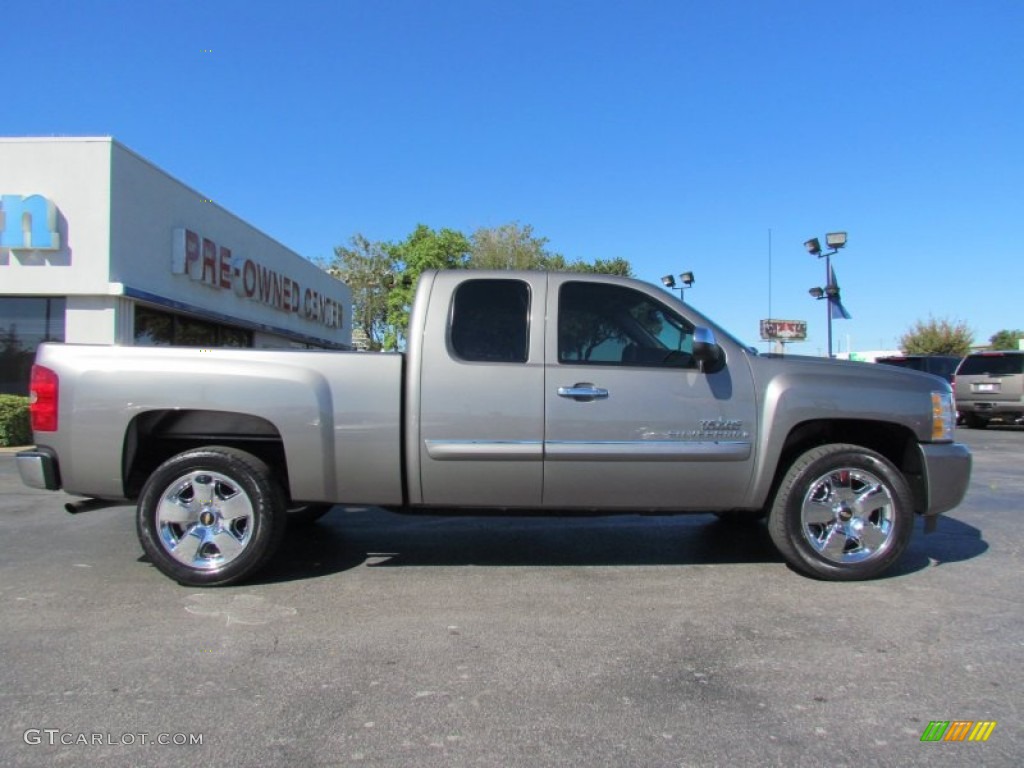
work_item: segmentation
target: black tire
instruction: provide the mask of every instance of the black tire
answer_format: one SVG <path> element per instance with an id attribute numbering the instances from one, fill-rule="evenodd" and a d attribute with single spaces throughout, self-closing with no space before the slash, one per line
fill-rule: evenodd
<path id="1" fill-rule="evenodd" d="M 987 427 L 988 421 L 987 419 L 983 419 L 972 413 L 964 414 L 964 423 L 966 427 L 974 429 L 983 429 Z"/>
<path id="2" fill-rule="evenodd" d="M 308 504 L 289 508 L 287 512 L 288 525 L 303 527 L 313 524 L 333 508 L 333 504 Z"/>
<path id="3" fill-rule="evenodd" d="M 770 510 L 768 524 L 770 536 L 787 563 L 800 572 L 816 578 L 838 581 L 864 580 L 877 576 L 897 562 L 908 544 L 913 528 L 913 501 L 907 482 L 897 468 L 880 454 L 860 446 L 845 444 L 829 444 L 807 451 L 792 464 L 782 480 Z"/>
<path id="4" fill-rule="evenodd" d="M 238 582 L 261 568 L 274 555 L 286 527 L 285 497 L 266 465 L 260 459 L 243 451 L 223 446 L 209 446 L 180 453 L 165 462 L 147 479 L 138 502 L 137 527 L 140 542 L 153 565 L 178 583 L 189 586 L 221 586 Z"/>

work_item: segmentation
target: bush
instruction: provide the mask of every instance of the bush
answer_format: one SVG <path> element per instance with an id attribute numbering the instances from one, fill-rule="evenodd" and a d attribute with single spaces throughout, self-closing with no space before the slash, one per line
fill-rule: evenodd
<path id="1" fill-rule="evenodd" d="M 32 435 L 29 414 L 29 398 L 11 395 L 0 395 L 0 447 L 26 445 L 32 443 Z"/>
<path id="2" fill-rule="evenodd" d="M 964 322 L 945 318 L 937 319 L 930 317 L 927 322 L 920 320 L 902 336 L 899 343 L 901 351 L 907 355 L 947 355 L 964 357 L 969 351 L 973 343 L 973 333 Z"/>

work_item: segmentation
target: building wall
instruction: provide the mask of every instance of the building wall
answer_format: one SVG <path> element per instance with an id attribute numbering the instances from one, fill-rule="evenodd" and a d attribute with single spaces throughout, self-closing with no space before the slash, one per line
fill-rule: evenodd
<path id="1" fill-rule="evenodd" d="M 351 291 L 305 259 L 110 138 L 94 138 L 0 138 L 0 195 L 41 195 L 56 205 L 56 227 L 60 240 L 56 250 L 26 250 L 0 247 L 0 295 L 67 297 L 66 340 L 70 342 L 133 343 L 133 318 L 136 301 L 250 329 L 258 346 L 347 346 L 351 344 Z M 199 244 L 198 260 L 183 250 L 186 241 Z M 215 251 L 216 264 L 203 261 L 203 245 Z"/>
<path id="2" fill-rule="evenodd" d="M 112 151 L 110 282 L 123 286 L 126 295 L 148 294 L 212 311 L 218 315 L 250 323 L 265 333 L 281 330 L 315 343 L 319 341 L 348 345 L 351 341 L 350 313 L 351 293 L 345 284 L 335 280 L 307 260 L 241 220 L 206 197 L 164 173 L 129 150 L 115 143 Z M 179 241 L 178 261 L 175 265 L 175 237 L 181 238 L 187 229 L 199 243 L 198 261 L 182 265 Z M 341 306 L 340 318 L 331 309 L 327 323 L 317 318 L 313 304 L 325 296 L 327 307 Z M 204 264 L 203 241 L 214 245 L 215 263 Z"/>
<path id="3" fill-rule="evenodd" d="M 64 140 L 41 138 L 37 139 L 0 139 L 0 195 L 42 195 L 56 204 L 60 247 L 54 251 L 0 249 L 0 294 L 12 290 L 23 295 L 100 295 L 108 293 L 109 273 L 107 267 L 107 255 L 110 249 L 110 139 Z M 8 217 L 0 206 L 0 216 Z"/>

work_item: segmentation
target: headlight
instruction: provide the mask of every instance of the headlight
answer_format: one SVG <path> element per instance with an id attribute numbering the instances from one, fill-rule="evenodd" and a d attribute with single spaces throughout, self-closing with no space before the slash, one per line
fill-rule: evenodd
<path id="1" fill-rule="evenodd" d="M 932 408 L 932 440 L 937 441 L 952 441 L 953 437 L 956 418 L 952 392 L 931 392 Z"/>

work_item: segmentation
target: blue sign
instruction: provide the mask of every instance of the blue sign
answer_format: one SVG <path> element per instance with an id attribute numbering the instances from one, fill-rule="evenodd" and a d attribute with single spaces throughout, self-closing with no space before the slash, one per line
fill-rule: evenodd
<path id="1" fill-rule="evenodd" d="M 0 231 L 0 248 L 31 250 L 58 250 L 60 246 L 60 238 L 57 228 L 57 208 L 51 201 L 40 195 L 23 196 L 17 195 L 1 195 L 0 200 L 0 216 L 3 220 L 3 227 Z"/>

